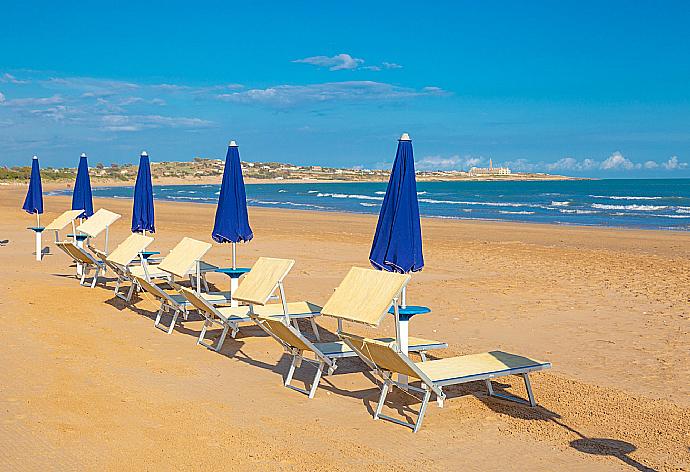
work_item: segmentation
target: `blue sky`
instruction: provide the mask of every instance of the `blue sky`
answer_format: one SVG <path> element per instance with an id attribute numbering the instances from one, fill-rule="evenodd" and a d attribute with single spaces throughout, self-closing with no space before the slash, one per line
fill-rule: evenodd
<path id="1" fill-rule="evenodd" d="M 7 2 L 3 6 L 0 33 L 0 165 L 28 164 L 33 153 L 41 156 L 43 166 L 75 166 L 80 152 L 88 152 L 91 163 L 134 162 L 145 148 L 154 160 L 187 160 L 196 156 L 222 158 L 229 139 L 237 139 L 243 160 L 383 168 L 392 162 L 399 134 L 410 132 L 419 169 L 461 169 L 493 161 L 515 169 L 603 177 L 690 177 L 690 28 L 690 2 L 397 2 L 172 2 L 118 2 L 112 6 L 74 2 Z"/>

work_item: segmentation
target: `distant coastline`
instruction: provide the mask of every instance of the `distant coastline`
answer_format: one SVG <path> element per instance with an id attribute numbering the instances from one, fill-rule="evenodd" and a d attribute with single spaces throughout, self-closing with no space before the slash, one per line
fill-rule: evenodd
<path id="1" fill-rule="evenodd" d="M 388 182 L 389 171 L 353 168 L 334 168 L 319 166 L 297 166 L 290 164 L 271 162 L 242 162 L 243 173 L 246 184 L 287 183 L 305 183 Z M 225 161 L 196 158 L 186 162 L 152 162 L 151 167 L 153 183 L 159 185 L 221 184 Z M 540 173 L 481 174 L 456 170 L 451 171 L 417 171 L 417 182 L 488 181 L 547 181 L 588 180 L 592 179 Z M 126 186 L 134 184 L 139 166 L 131 164 L 120 165 L 114 163 L 107 166 L 97 163 L 89 169 L 93 186 Z M 67 186 L 73 182 L 76 176 L 76 168 L 47 168 L 40 170 L 45 185 Z M 30 171 L 30 167 L 0 168 L 0 183 L 27 183 Z"/>

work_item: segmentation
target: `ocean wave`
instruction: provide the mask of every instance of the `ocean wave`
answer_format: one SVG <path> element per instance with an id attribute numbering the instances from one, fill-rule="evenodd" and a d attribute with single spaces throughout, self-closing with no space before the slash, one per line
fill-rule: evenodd
<path id="1" fill-rule="evenodd" d="M 595 203 L 590 206 L 593 208 L 607 210 L 621 210 L 644 211 L 655 211 L 662 210 L 668 208 L 667 206 L 651 205 L 639 205 L 635 204 L 631 205 L 619 205 L 601 204 Z"/>
<path id="2" fill-rule="evenodd" d="M 571 202 L 569 201 L 551 201 L 551 205 L 556 207 L 563 206 L 567 206 L 571 204 Z"/>
<path id="3" fill-rule="evenodd" d="M 466 201 L 444 200 L 438 200 L 426 198 L 423 198 L 418 200 L 421 202 L 435 204 L 454 204 L 461 205 L 484 206 L 509 207 L 531 207 L 535 208 L 540 206 L 527 204 L 511 202 L 488 202 Z"/>
<path id="4" fill-rule="evenodd" d="M 320 191 L 316 190 L 308 190 L 307 193 L 310 194 L 317 193 Z"/>
<path id="5" fill-rule="evenodd" d="M 285 193 L 288 191 L 284 189 L 280 189 L 279 188 L 278 193 Z"/>
<path id="6" fill-rule="evenodd" d="M 666 197 L 658 196 L 618 196 L 596 195 L 589 195 L 589 197 L 596 198 L 608 199 L 617 200 L 658 200 L 663 199 Z"/>
<path id="7" fill-rule="evenodd" d="M 181 196 L 167 196 L 163 199 L 168 200 L 180 200 L 201 201 L 214 201 L 216 200 L 208 197 L 203 197 Z"/>
<path id="8" fill-rule="evenodd" d="M 384 191 L 376 191 L 375 194 L 380 195 L 385 195 L 386 192 Z"/>
<path id="9" fill-rule="evenodd" d="M 502 214 L 521 215 L 532 215 L 536 213 L 532 211 L 513 211 L 499 210 L 499 213 Z"/>
<path id="10" fill-rule="evenodd" d="M 266 200 L 248 199 L 248 203 L 256 204 L 273 205 L 282 205 L 289 206 L 310 208 L 321 209 L 325 210 L 329 208 L 322 206 L 313 204 L 299 203 L 287 201 L 272 201 Z"/>
<path id="11" fill-rule="evenodd" d="M 374 203 L 360 202 L 359 205 L 366 207 L 375 207 L 379 205 Z"/>
<path id="12" fill-rule="evenodd" d="M 690 208 L 686 207 L 678 207 L 678 209 L 676 209 L 676 213 L 680 213 L 685 214 L 687 213 L 690 214 Z"/>
<path id="13" fill-rule="evenodd" d="M 595 214 L 600 213 L 600 212 L 593 210 L 570 209 L 560 209 L 558 210 L 562 213 L 571 214 Z"/>
<path id="14" fill-rule="evenodd" d="M 383 200 L 383 197 L 376 197 L 367 195 L 353 194 L 328 193 L 317 193 L 316 197 L 322 197 L 341 198 L 339 199 L 347 198 L 352 199 L 371 200 L 375 200 L 379 201 Z"/>
<path id="15" fill-rule="evenodd" d="M 690 218 L 690 215 L 667 214 L 652 214 L 648 216 L 650 216 L 663 218 L 682 219 L 686 219 Z"/>

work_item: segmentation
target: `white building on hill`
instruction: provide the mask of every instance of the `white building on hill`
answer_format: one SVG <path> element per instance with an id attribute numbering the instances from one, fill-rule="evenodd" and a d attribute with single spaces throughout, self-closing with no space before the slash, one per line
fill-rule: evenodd
<path id="1" fill-rule="evenodd" d="M 469 171 L 470 176 L 491 175 L 511 175 L 511 170 L 506 167 L 498 167 L 494 168 L 492 163 L 492 159 L 490 159 L 489 167 L 487 168 L 472 167 Z"/>

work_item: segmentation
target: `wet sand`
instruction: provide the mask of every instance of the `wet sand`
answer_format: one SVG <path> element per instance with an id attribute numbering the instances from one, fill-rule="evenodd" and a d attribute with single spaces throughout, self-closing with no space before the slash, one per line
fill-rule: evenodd
<path id="1" fill-rule="evenodd" d="M 11 241 L 0 249 L 0 275 L 3 280 L 0 316 L 0 441 L 0 470 L 140 469 L 317 470 L 369 469 L 438 470 L 689 470 L 690 458 L 690 234 L 682 233 L 423 219 L 426 269 L 414 275 L 407 295 L 410 303 L 430 306 L 433 312 L 412 319 L 410 334 L 447 341 L 450 349 L 432 353 L 440 357 L 499 349 L 553 362 L 553 369 L 531 376 L 539 408 L 533 409 L 488 397 L 481 382 L 451 388 L 444 409 L 430 403 L 422 430 L 415 435 L 401 426 L 370 418 L 379 391 L 356 359 L 344 363 L 334 375 L 325 378 L 313 401 L 281 385 L 288 363 L 279 345 L 256 328 L 243 329 L 236 340 L 228 339 L 219 354 L 195 345 L 202 322 L 186 321 L 170 336 L 152 327 L 156 306 L 144 298 L 130 308 L 112 296 L 113 280 L 92 290 L 78 285 L 68 259 L 43 237 L 51 253 L 40 263 L 33 260 L 33 235 L 27 230 L 36 220 L 20 210 L 23 187 L 0 186 L 0 238 Z M 239 247 L 239 264 L 248 266 L 261 255 L 292 258 L 298 261 L 286 281 L 288 298 L 323 304 L 352 265 L 365 266 L 376 220 L 373 216 L 249 208 L 255 240 Z M 157 230 L 152 248 L 165 254 L 184 236 L 210 241 L 215 206 L 161 202 L 156 204 Z M 94 204 L 124 215 L 112 229 L 111 246 L 128 236 L 131 202 L 97 199 Z M 414 418 L 419 403 L 398 392 L 387 413 Z M 67 197 L 45 197 L 45 223 L 69 206 Z M 227 267 L 231 248 L 215 243 L 206 260 Z M 517 377 L 498 381 L 519 394 L 524 393 Z M 208 279 L 223 290 L 230 282 L 221 274 L 211 274 Z M 320 318 L 317 323 L 332 334 L 336 323 Z M 378 332 L 392 335 L 393 323 L 388 319 Z"/>

